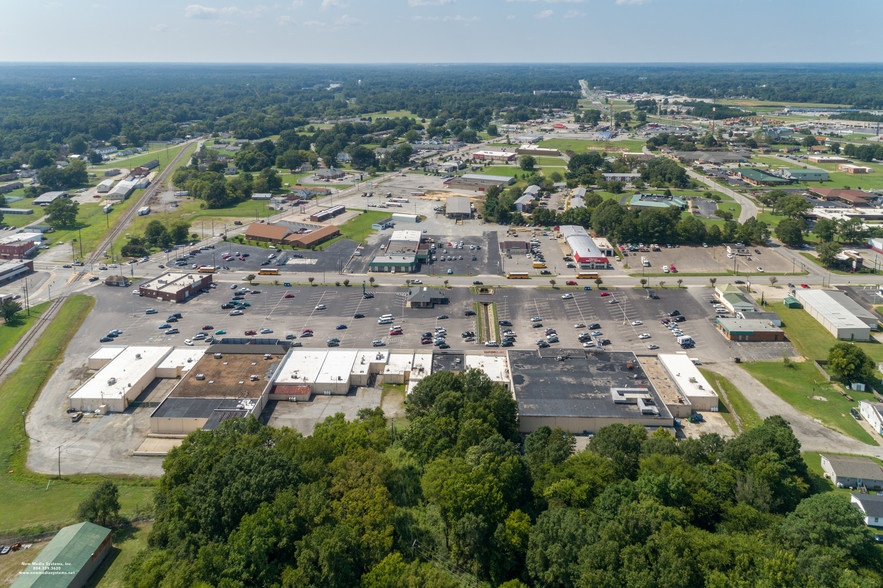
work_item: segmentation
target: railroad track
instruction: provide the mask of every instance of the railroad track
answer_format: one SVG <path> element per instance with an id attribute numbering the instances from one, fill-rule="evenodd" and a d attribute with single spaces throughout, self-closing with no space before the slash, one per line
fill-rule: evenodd
<path id="1" fill-rule="evenodd" d="M 0 382 L 9 373 L 9 369 L 28 346 L 43 330 L 46 324 L 52 320 L 63 303 L 67 296 L 60 296 L 54 300 L 36 322 L 7 353 L 0 363 Z"/>
<path id="2" fill-rule="evenodd" d="M 146 190 L 138 202 L 129 208 L 122 217 L 118 218 L 111 230 L 93 250 L 88 262 L 93 264 L 100 262 L 105 252 L 110 246 L 129 225 L 139 209 L 147 204 L 159 188 L 163 185 L 185 153 L 190 144 L 199 140 L 193 139 L 182 146 L 178 153 L 157 177 L 153 183 Z M 82 271 L 72 283 L 82 277 Z"/>

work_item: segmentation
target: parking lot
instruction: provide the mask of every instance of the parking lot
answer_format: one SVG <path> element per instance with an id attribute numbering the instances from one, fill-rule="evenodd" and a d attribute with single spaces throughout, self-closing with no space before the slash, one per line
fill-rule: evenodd
<path id="1" fill-rule="evenodd" d="M 535 237 L 529 233 L 507 238 L 513 240 L 523 240 L 528 242 L 532 249 L 537 249 L 541 257 L 531 254 L 520 254 L 513 252 L 503 256 L 504 260 L 503 267 L 505 272 L 527 272 L 532 275 L 552 277 L 561 276 L 568 279 L 576 275 L 577 270 L 574 263 L 563 259 L 570 253 L 563 241 L 556 239 L 552 232 L 542 233 L 538 232 Z M 535 262 L 544 264 L 546 268 L 534 267 Z M 567 263 L 571 263 L 574 267 L 568 268 Z M 562 284 L 561 280 L 555 281 Z"/>
<path id="2" fill-rule="evenodd" d="M 663 274 L 663 267 L 675 265 L 678 273 L 721 273 L 734 270 L 740 273 L 783 273 L 795 271 L 792 267 L 792 262 L 779 255 L 775 247 L 749 247 L 750 255 L 727 258 L 726 246 L 686 246 L 661 247 L 660 251 L 625 251 L 625 262 L 630 265 L 629 273 Z M 641 262 L 641 257 L 646 257 L 651 266 L 645 268 Z M 677 272 L 664 279 L 670 282 L 677 279 Z M 758 271 L 758 267 L 763 268 L 763 272 Z"/>
<path id="3" fill-rule="evenodd" d="M 222 268 L 226 266 L 230 271 L 248 271 L 256 273 L 263 267 L 278 268 L 280 273 L 295 272 L 312 272 L 318 275 L 325 273 L 329 277 L 333 274 L 354 270 L 348 266 L 352 259 L 358 243 L 347 240 L 341 240 L 332 244 L 324 251 L 270 249 L 231 242 L 220 243 L 213 249 L 209 248 L 202 250 L 196 249 L 196 255 L 188 255 L 192 248 L 183 248 L 167 255 L 167 269 L 179 269 L 175 264 L 177 254 L 183 264 L 180 269 L 190 271 L 196 266 L 208 265 Z M 270 255 L 276 255 L 272 261 L 268 259 Z M 227 255 L 233 256 L 224 260 Z M 261 264 L 266 261 L 270 261 L 265 265 Z"/>

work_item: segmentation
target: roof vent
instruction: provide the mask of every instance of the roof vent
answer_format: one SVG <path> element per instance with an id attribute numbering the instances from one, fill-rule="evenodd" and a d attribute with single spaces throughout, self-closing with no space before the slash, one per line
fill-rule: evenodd
<path id="1" fill-rule="evenodd" d="M 195 375 L 195 379 L 200 381 L 205 380 L 205 375 L 200 373 Z"/>
<path id="2" fill-rule="evenodd" d="M 244 383 L 244 381 L 238 381 L 238 384 L 243 385 Z"/>
<path id="3" fill-rule="evenodd" d="M 142 358 L 141 354 L 140 353 L 136 353 L 135 358 L 137 360 Z"/>
<path id="4" fill-rule="evenodd" d="M 220 353 L 216 353 L 212 356 L 216 359 L 220 359 L 222 358 L 222 354 Z"/>
<path id="5" fill-rule="evenodd" d="M 259 378 L 259 376 L 255 374 L 252 374 L 250 377 L 250 381 L 257 381 Z"/>
<path id="6" fill-rule="evenodd" d="M 264 355 L 264 359 L 267 360 L 273 359 L 272 358 L 272 354 L 268 353 L 265 353 Z"/>
<path id="7" fill-rule="evenodd" d="M 115 383 L 116 385 L 116 378 L 112 377 L 108 379 L 107 384 L 109 386 L 113 386 Z"/>

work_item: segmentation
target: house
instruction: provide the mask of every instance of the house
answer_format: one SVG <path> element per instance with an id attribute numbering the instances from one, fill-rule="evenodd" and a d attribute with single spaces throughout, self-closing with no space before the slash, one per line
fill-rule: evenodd
<path id="1" fill-rule="evenodd" d="M 883 527 L 883 495 L 875 494 L 856 493 L 851 495 L 850 500 L 861 512 L 866 525 L 873 527 Z"/>
<path id="2" fill-rule="evenodd" d="M 830 479 L 837 488 L 853 488 L 864 487 L 870 490 L 878 490 L 883 489 L 883 468 L 869 458 L 826 454 L 821 454 L 821 465 L 826 477 Z"/>
<path id="3" fill-rule="evenodd" d="M 131 284 L 126 277 L 122 276 L 112 276 L 107 277 L 103 283 L 108 286 L 122 287 L 126 287 Z"/>
<path id="4" fill-rule="evenodd" d="M 372 229 L 377 230 L 384 230 L 393 227 L 394 225 L 392 218 L 388 217 L 383 219 L 382 219 L 372 223 Z"/>
<path id="5" fill-rule="evenodd" d="M 432 308 L 437 304 L 448 304 L 449 300 L 445 291 L 440 289 L 433 289 L 425 287 L 413 287 L 409 288 L 407 297 L 406 306 L 410 308 Z"/>
<path id="6" fill-rule="evenodd" d="M 338 179 L 345 177 L 345 172 L 342 170 L 336 169 L 332 167 L 328 169 L 321 169 L 316 171 L 314 175 L 318 178 L 323 180 Z"/>
<path id="7" fill-rule="evenodd" d="M 861 400 L 859 403 L 859 413 L 878 434 L 883 435 L 883 403 L 878 403 Z"/>

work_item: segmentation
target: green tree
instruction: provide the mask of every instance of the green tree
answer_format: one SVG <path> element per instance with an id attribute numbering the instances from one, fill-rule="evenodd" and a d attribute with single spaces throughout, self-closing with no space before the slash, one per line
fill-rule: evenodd
<path id="1" fill-rule="evenodd" d="M 790 247 L 799 247 L 803 245 L 804 241 L 803 237 L 804 223 L 801 219 L 787 218 L 779 222 L 775 230 L 777 238 L 786 245 Z"/>
<path id="2" fill-rule="evenodd" d="M 841 557 L 860 562 L 869 561 L 873 556 L 873 549 L 870 539 L 870 534 L 865 525 L 859 510 L 852 505 L 848 495 L 829 492 L 807 497 L 782 522 L 780 531 L 786 543 L 796 550 L 821 547 L 833 550 Z"/>
<path id="3" fill-rule="evenodd" d="M 821 264 L 826 267 L 830 267 L 833 266 L 836 260 L 836 255 L 840 253 L 841 247 L 837 244 L 833 242 L 820 243 L 816 248 L 817 256 Z"/>
<path id="4" fill-rule="evenodd" d="M 522 170 L 531 172 L 535 170 L 536 162 L 535 158 L 530 155 L 524 155 L 519 158 L 519 165 Z"/>
<path id="5" fill-rule="evenodd" d="M 256 275 L 254 274 L 249 274 L 246 276 L 246 280 L 250 283 L 248 284 L 252 284 L 254 279 L 256 278 Z"/>
<path id="6" fill-rule="evenodd" d="M 120 509 L 119 498 L 119 491 L 116 484 L 112 481 L 106 480 L 99 484 L 97 488 L 85 499 L 81 502 L 78 508 L 77 515 L 79 519 L 86 520 L 102 526 L 104 526 L 114 521 L 118 518 Z"/>
<path id="7" fill-rule="evenodd" d="M 11 324 L 16 322 L 18 313 L 22 312 L 22 308 L 21 304 L 14 300 L 10 299 L 5 299 L 0 305 L 0 316 L 2 316 L 6 324 Z"/>
<path id="8" fill-rule="evenodd" d="M 854 382 L 868 382 L 873 379 L 874 361 L 867 355 L 863 349 L 851 343 L 845 342 L 837 342 L 829 351 L 827 359 L 829 368 L 844 384 L 850 384 Z"/>
<path id="9" fill-rule="evenodd" d="M 836 221 L 828 219 L 820 219 L 815 222 L 813 229 L 813 233 L 816 234 L 821 242 L 827 242 L 832 241 L 837 230 L 837 225 Z"/>
<path id="10" fill-rule="evenodd" d="M 144 238 L 151 247 L 155 247 L 163 249 L 167 248 L 171 243 L 171 238 L 165 224 L 157 220 L 154 220 L 149 223 L 145 229 Z"/>
<path id="11" fill-rule="evenodd" d="M 47 223 L 54 228 L 70 228 L 75 226 L 79 207 L 79 203 L 68 198 L 58 198 L 46 207 Z"/>
<path id="12" fill-rule="evenodd" d="M 184 220 L 177 220 L 172 222 L 168 230 L 169 237 L 174 244 L 181 244 L 187 242 L 191 224 Z"/>
<path id="13" fill-rule="evenodd" d="M 803 147 L 809 148 L 818 145 L 818 140 L 813 136 L 809 135 L 804 137 L 801 143 Z"/>

